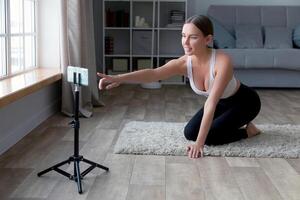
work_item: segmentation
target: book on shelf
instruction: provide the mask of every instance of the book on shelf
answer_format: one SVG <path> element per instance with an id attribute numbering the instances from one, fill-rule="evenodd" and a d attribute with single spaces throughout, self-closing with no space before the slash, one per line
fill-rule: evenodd
<path id="1" fill-rule="evenodd" d="M 106 11 L 106 27 L 129 27 L 129 13 L 127 11 L 123 10 L 112 11 L 112 10 L 108 8 Z"/>
<path id="2" fill-rule="evenodd" d="M 185 12 L 180 10 L 170 10 L 169 13 L 169 19 L 168 17 L 169 24 L 168 22 L 167 27 L 173 28 L 174 27 L 180 27 L 184 24 L 185 18 Z"/>
<path id="3" fill-rule="evenodd" d="M 105 36 L 105 54 L 113 54 L 114 50 L 114 41 L 113 37 L 107 36 Z"/>

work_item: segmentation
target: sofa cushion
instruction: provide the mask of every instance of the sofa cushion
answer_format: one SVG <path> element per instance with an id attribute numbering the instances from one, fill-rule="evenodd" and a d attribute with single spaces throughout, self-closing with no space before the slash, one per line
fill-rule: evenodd
<path id="1" fill-rule="evenodd" d="M 234 68 L 243 69 L 283 69 L 296 70 L 300 70 L 299 60 L 300 54 L 299 49 L 267 49 L 261 48 L 263 49 L 245 49 L 242 51 L 239 49 L 226 49 L 222 50 L 231 56 L 233 62 Z"/>
<path id="2" fill-rule="evenodd" d="M 292 40 L 292 29 L 285 27 L 269 26 L 271 27 L 264 27 L 265 33 L 265 41 L 264 48 L 274 49 L 278 49 L 278 48 L 282 49 L 291 48 L 293 47 Z"/>
<path id="3" fill-rule="evenodd" d="M 300 25 L 299 25 L 294 29 L 293 36 L 293 41 L 295 45 L 295 46 L 300 48 Z"/>
<path id="4" fill-rule="evenodd" d="M 210 17 L 211 22 L 212 20 L 214 31 L 214 38 L 213 43 L 214 41 L 214 47 L 217 48 L 235 48 L 235 38 L 215 19 L 212 17 Z"/>
<path id="5" fill-rule="evenodd" d="M 262 33 L 261 28 L 260 26 L 252 25 L 237 25 L 235 26 L 236 42 L 236 48 L 242 49 L 247 48 L 262 48 L 263 46 Z"/>

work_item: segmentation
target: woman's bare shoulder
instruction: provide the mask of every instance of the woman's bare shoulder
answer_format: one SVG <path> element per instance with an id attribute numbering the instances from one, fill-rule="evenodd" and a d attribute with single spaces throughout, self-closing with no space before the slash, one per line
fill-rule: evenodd
<path id="1" fill-rule="evenodd" d="M 229 67 L 232 67 L 232 63 L 231 59 L 232 60 L 230 55 L 229 55 L 225 52 L 221 50 L 217 49 L 219 50 L 216 50 L 216 64 L 219 65 L 225 65 Z"/>
<path id="2" fill-rule="evenodd" d="M 177 73 L 184 75 L 186 75 L 187 72 L 186 71 L 187 65 L 186 64 L 188 56 L 184 55 L 178 58 L 175 58 L 171 60 L 167 63 L 164 65 L 170 67 L 174 70 L 178 72 Z"/>
<path id="3" fill-rule="evenodd" d="M 229 55 L 225 52 L 219 49 L 217 50 L 216 51 L 216 60 L 219 64 L 223 63 L 221 64 L 227 64 L 231 63 L 231 56 Z"/>
<path id="4" fill-rule="evenodd" d="M 184 66 L 185 65 L 187 61 L 187 57 L 189 56 L 186 55 L 184 55 L 178 58 L 175 58 L 169 61 L 171 63 L 178 66 Z"/>

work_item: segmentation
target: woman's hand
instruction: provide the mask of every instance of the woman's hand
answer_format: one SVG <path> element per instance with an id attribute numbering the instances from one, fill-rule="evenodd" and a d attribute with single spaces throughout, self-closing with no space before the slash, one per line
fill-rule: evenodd
<path id="1" fill-rule="evenodd" d="M 187 151 L 189 158 L 195 158 L 204 157 L 204 152 L 203 150 L 204 146 L 202 145 L 198 145 L 196 142 L 195 144 L 191 144 L 187 146 Z"/>
<path id="2" fill-rule="evenodd" d="M 118 76 L 116 76 L 106 75 L 98 72 L 97 75 L 102 78 L 100 79 L 99 84 L 98 86 L 100 90 L 107 89 L 111 89 L 115 87 L 117 87 L 121 84 L 120 83 L 118 79 Z"/>

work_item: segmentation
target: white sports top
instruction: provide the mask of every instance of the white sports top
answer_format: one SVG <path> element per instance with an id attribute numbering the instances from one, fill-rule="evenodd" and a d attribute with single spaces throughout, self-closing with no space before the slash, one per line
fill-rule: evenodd
<path id="1" fill-rule="evenodd" d="M 201 95 L 208 97 L 215 77 L 214 76 L 214 70 L 216 55 L 216 50 L 214 49 L 212 49 L 212 54 L 210 60 L 210 74 L 209 87 L 207 91 L 203 91 L 198 89 L 195 85 L 193 78 L 193 71 L 192 64 L 192 60 L 190 56 L 188 56 L 187 64 L 187 68 L 188 76 L 191 87 L 196 94 Z M 238 83 L 236 79 L 233 74 L 233 76 L 232 78 L 225 89 L 221 98 L 226 98 L 232 95 L 235 91 Z"/>

